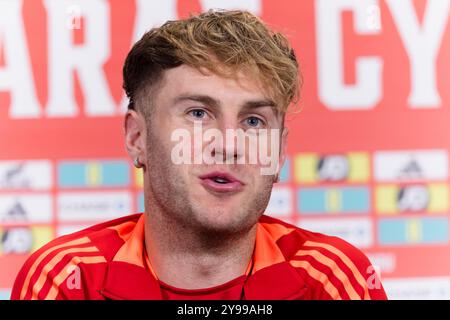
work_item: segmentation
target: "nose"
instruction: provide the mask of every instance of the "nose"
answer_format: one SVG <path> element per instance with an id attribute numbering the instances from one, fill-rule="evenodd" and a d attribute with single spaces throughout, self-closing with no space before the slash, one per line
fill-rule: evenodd
<path id="1" fill-rule="evenodd" d="M 217 132 L 223 138 L 216 138 L 211 144 L 210 149 L 211 151 L 210 156 L 215 159 L 216 163 L 233 164 L 237 164 L 240 159 L 245 156 L 244 154 L 245 150 L 245 146 L 239 142 L 239 134 L 244 133 L 236 121 L 229 120 L 227 121 L 223 121 L 218 123 Z"/>

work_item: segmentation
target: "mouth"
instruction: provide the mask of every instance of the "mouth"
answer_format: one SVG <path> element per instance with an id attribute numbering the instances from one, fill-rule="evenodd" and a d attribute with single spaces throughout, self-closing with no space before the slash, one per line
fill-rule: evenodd
<path id="1" fill-rule="evenodd" d="M 230 174 L 223 172 L 213 172 L 206 174 L 199 177 L 201 179 L 201 183 L 207 190 L 220 193 L 234 193 L 242 190 L 245 184 Z"/>

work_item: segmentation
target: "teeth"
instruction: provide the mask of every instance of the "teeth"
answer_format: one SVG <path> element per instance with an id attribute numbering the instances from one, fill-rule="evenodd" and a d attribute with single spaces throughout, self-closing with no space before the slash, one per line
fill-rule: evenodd
<path id="1" fill-rule="evenodd" d="M 227 181 L 226 179 L 217 177 L 218 178 L 214 178 L 214 180 L 215 182 L 223 184 L 228 183 L 228 179 Z"/>

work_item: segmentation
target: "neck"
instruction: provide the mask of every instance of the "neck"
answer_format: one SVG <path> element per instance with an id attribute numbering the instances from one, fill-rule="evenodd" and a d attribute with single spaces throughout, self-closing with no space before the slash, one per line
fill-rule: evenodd
<path id="1" fill-rule="evenodd" d="M 256 225 L 237 234 L 231 234 L 212 232 L 201 232 L 171 219 L 168 214 L 162 214 L 158 208 L 149 208 L 146 219 L 145 240 L 146 249 L 153 269 L 159 279 L 172 286 L 187 289 L 196 289 L 216 286 L 227 282 L 244 274 L 251 260 L 256 237 Z"/>

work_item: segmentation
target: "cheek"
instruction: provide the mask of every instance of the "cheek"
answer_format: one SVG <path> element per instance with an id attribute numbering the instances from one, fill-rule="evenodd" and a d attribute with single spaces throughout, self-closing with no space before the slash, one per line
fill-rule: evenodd
<path id="1" fill-rule="evenodd" d="M 167 141 L 164 140 L 165 136 L 156 135 L 151 131 L 149 131 L 147 137 L 146 149 L 149 173 L 154 178 L 157 176 L 163 176 L 168 174 L 171 170 L 172 163 L 171 160 L 170 146 L 168 145 Z"/>
<path id="2" fill-rule="evenodd" d="M 147 132 L 147 149 L 150 153 L 153 150 L 158 150 L 170 155 L 170 151 L 172 148 L 172 144 L 176 143 L 171 141 L 171 135 L 173 131 L 168 128 L 162 124 L 156 124 L 156 119 L 151 122 L 151 126 L 149 128 Z"/>
<path id="3" fill-rule="evenodd" d="M 260 187 L 263 188 L 264 188 L 269 185 L 271 187 L 273 183 L 273 176 L 268 175 L 264 175 L 260 174 L 260 170 L 258 170 L 257 176 L 257 180 Z"/>
<path id="4" fill-rule="evenodd" d="M 245 171 L 248 178 L 248 185 L 251 187 L 249 188 L 251 192 L 258 192 L 263 189 L 266 189 L 268 186 L 271 187 L 273 183 L 273 176 L 261 174 L 262 168 L 262 167 L 258 165 L 254 165 L 252 166 L 247 166 Z"/>

